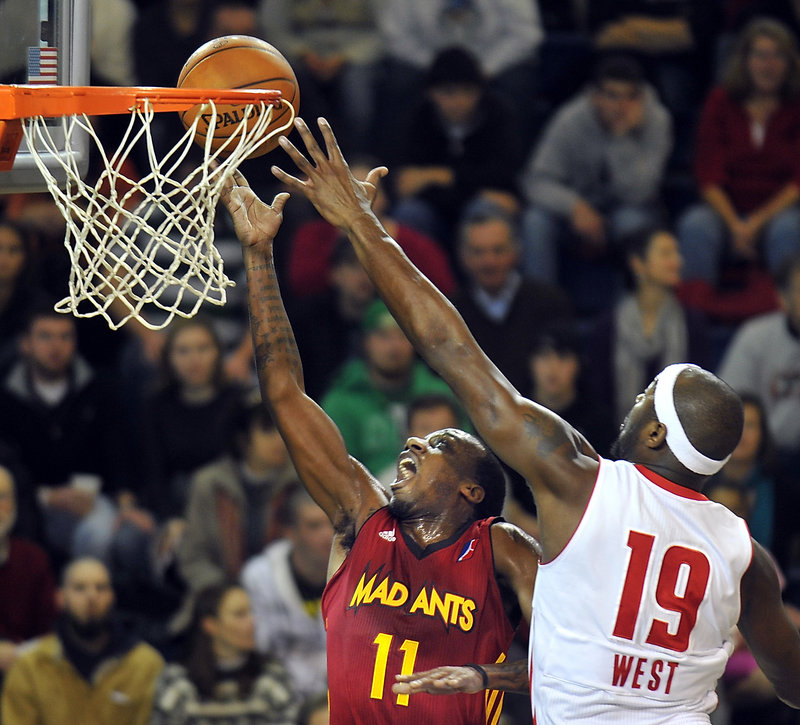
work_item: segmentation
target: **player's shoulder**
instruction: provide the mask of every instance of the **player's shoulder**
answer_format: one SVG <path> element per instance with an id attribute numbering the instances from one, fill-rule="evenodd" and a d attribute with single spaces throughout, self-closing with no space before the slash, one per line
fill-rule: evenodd
<path id="1" fill-rule="evenodd" d="M 492 524 L 490 530 L 493 549 L 496 557 L 530 557 L 537 560 L 541 557 L 541 547 L 538 541 L 518 526 L 502 519 L 497 519 Z"/>

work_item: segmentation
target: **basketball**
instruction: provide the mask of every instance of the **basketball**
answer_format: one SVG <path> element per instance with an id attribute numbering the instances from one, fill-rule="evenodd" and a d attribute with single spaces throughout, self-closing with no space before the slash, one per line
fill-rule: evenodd
<path id="1" fill-rule="evenodd" d="M 178 87 L 191 88 L 248 89 L 255 88 L 280 91 L 283 98 L 293 106 L 296 115 L 299 111 L 299 90 L 295 74 L 286 58 L 273 46 L 258 38 L 241 35 L 232 35 L 214 39 L 204 44 L 191 55 L 181 70 L 177 83 Z M 212 149 L 216 150 L 238 127 L 247 106 L 218 104 Z M 267 129 L 266 134 L 284 125 L 289 119 L 291 112 L 285 105 L 272 108 L 273 117 Z M 205 143 L 209 122 L 201 116 L 194 139 L 202 147 Z M 201 109 L 200 104 L 180 113 L 184 126 L 188 129 Z M 278 146 L 277 135 L 251 154 L 251 158 L 263 155 Z M 254 116 L 248 123 L 248 127 L 258 119 Z"/>

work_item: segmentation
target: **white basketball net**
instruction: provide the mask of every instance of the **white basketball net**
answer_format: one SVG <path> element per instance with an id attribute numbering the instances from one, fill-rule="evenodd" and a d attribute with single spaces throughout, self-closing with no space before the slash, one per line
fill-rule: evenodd
<path id="1" fill-rule="evenodd" d="M 61 117 L 66 153 L 60 153 L 43 116 L 23 120 L 23 128 L 28 147 L 67 223 L 65 245 L 72 261 L 68 296 L 56 304 L 56 310 L 82 317 L 103 316 L 113 330 L 134 318 L 150 329 L 162 329 L 176 316 L 193 317 L 205 301 L 222 307 L 226 302 L 226 289 L 235 285 L 224 273 L 222 259 L 213 243 L 215 210 L 225 182 L 241 162 L 272 137 L 289 129 L 294 119 L 294 109 L 284 100 L 291 111 L 285 125 L 266 134 L 274 107 L 264 102 L 248 107 L 257 113 L 257 120 L 247 127 L 252 113 L 245 113 L 236 130 L 217 151 L 211 148 L 217 117 L 215 104 L 210 100 L 175 146 L 161 160 L 156 156 L 150 125 L 155 113 L 149 101 L 131 112 L 129 124 L 117 149 L 108 156 L 87 115 Z M 92 185 L 82 180 L 70 144 L 78 129 L 86 132 L 99 150 L 103 171 Z M 150 170 L 137 180 L 125 175 L 122 168 L 137 143 L 145 143 Z M 186 158 L 196 147 L 193 138 L 202 115 L 210 119 L 202 163 L 186 173 Z M 63 190 L 40 156 L 41 152 L 48 152 L 59 160 L 68 177 Z"/>

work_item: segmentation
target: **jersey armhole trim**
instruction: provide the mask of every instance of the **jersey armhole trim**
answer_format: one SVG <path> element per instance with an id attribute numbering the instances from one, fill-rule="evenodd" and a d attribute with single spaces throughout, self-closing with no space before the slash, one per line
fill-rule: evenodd
<path id="1" fill-rule="evenodd" d="M 601 472 L 604 465 L 608 464 L 608 461 L 600 456 L 597 457 L 599 463 L 593 485 L 591 494 L 582 514 L 574 530 L 561 550 L 553 558 L 548 561 L 539 560 L 539 566 L 544 567 L 556 562 L 568 548 L 581 527 L 594 498 Z"/>

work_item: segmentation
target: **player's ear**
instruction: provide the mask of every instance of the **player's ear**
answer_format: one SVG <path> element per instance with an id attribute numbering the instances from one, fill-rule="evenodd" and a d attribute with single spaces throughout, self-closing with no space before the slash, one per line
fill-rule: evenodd
<path id="1" fill-rule="evenodd" d="M 472 481 L 466 481 L 461 486 L 460 491 L 471 504 L 476 505 L 482 502 L 485 496 L 485 492 L 482 486 Z"/>
<path id="2" fill-rule="evenodd" d="M 643 431 L 644 439 L 644 444 L 651 449 L 656 449 L 665 443 L 667 430 L 664 424 L 657 420 L 653 419 L 646 424 Z"/>

